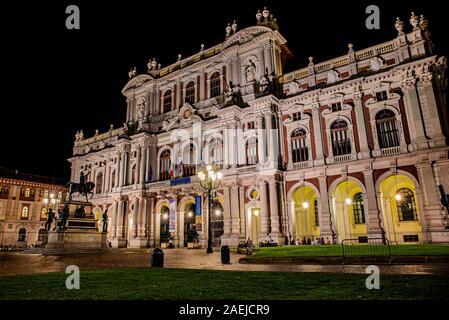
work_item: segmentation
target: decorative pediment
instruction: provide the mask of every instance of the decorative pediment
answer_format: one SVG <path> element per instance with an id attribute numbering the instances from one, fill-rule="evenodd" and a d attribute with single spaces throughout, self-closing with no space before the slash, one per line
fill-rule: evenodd
<path id="1" fill-rule="evenodd" d="M 140 86 L 146 82 L 149 81 L 153 80 L 153 79 L 150 75 L 146 74 L 142 74 L 132 78 L 125 86 L 122 90 L 122 93 L 132 88 L 136 88 Z"/>
<path id="2" fill-rule="evenodd" d="M 264 33 L 271 32 L 273 31 L 269 28 L 264 26 L 252 26 L 254 27 L 249 27 L 241 30 L 228 38 L 223 44 L 222 46 L 222 50 L 233 45 L 238 44 L 242 44 L 252 40 L 253 38 L 258 36 Z"/>

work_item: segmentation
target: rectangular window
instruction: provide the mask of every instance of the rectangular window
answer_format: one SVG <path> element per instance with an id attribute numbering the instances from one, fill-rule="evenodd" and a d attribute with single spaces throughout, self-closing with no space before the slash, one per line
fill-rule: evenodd
<path id="1" fill-rule="evenodd" d="M 404 242 L 419 242 L 419 240 L 418 235 L 405 235 L 403 236 Z"/>
<path id="2" fill-rule="evenodd" d="M 332 103 L 331 106 L 332 112 L 340 111 L 342 110 L 342 106 L 340 102 L 335 102 L 337 103 Z"/>
<path id="3" fill-rule="evenodd" d="M 297 113 L 293 113 L 292 116 L 293 121 L 296 121 L 301 120 L 301 113 L 299 112 L 295 112 Z"/>
<path id="4" fill-rule="evenodd" d="M 255 127 L 255 123 L 253 122 L 248 122 L 247 127 L 249 129 L 254 129 Z"/>
<path id="5" fill-rule="evenodd" d="M 379 91 L 381 92 L 376 92 L 376 100 L 379 101 L 383 101 L 388 99 L 387 91 Z"/>

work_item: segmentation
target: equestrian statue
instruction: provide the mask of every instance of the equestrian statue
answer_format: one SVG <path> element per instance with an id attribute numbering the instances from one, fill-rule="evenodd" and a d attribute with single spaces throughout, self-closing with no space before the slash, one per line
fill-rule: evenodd
<path id="1" fill-rule="evenodd" d="M 89 199 L 88 196 L 90 193 L 91 197 L 92 198 L 94 194 L 93 192 L 95 185 L 93 182 L 87 181 L 87 175 L 89 174 L 85 174 L 81 171 L 80 176 L 79 183 L 73 182 L 68 182 L 66 186 L 68 187 L 69 191 L 69 201 L 73 200 L 72 199 L 72 194 L 77 193 L 81 196 L 85 195 L 87 203 Z"/>

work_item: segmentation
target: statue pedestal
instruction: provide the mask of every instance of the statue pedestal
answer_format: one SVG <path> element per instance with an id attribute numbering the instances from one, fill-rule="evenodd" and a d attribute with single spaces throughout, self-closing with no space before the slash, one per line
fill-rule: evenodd
<path id="1" fill-rule="evenodd" d="M 92 211 L 92 204 L 78 201 L 71 201 L 66 203 L 69 208 L 69 215 L 63 229 L 56 231 L 49 231 L 44 240 L 45 245 L 40 248 L 33 248 L 27 251 L 30 253 L 38 253 L 50 255 L 55 254 L 95 253 L 104 252 L 108 250 L 107 239 L 107 232 L 102 232 L 98 231 L 97 224 Z M 84 208 L 84 212 L 80 211 L 80 208 Z"/>

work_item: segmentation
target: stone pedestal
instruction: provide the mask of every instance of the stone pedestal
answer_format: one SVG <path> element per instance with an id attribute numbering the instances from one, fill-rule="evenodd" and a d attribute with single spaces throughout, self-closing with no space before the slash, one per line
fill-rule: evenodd
<path id="1" fill-rule="evenodd" d="M 30 253 L 53 254 L 97 253 L 100 253 L 108 250 L 107 239 L 107 232 L 100 232 L 97 227 L 95 218 L 92 212 L 92 204 L 78 201 L 70 201 L 65 204 L 69 209 L 69 214 L 66 223 L 60 230 L 54 231 L 49 231 L 44 237 L 43 246 L 39 248 L 33 248 Z"/>

